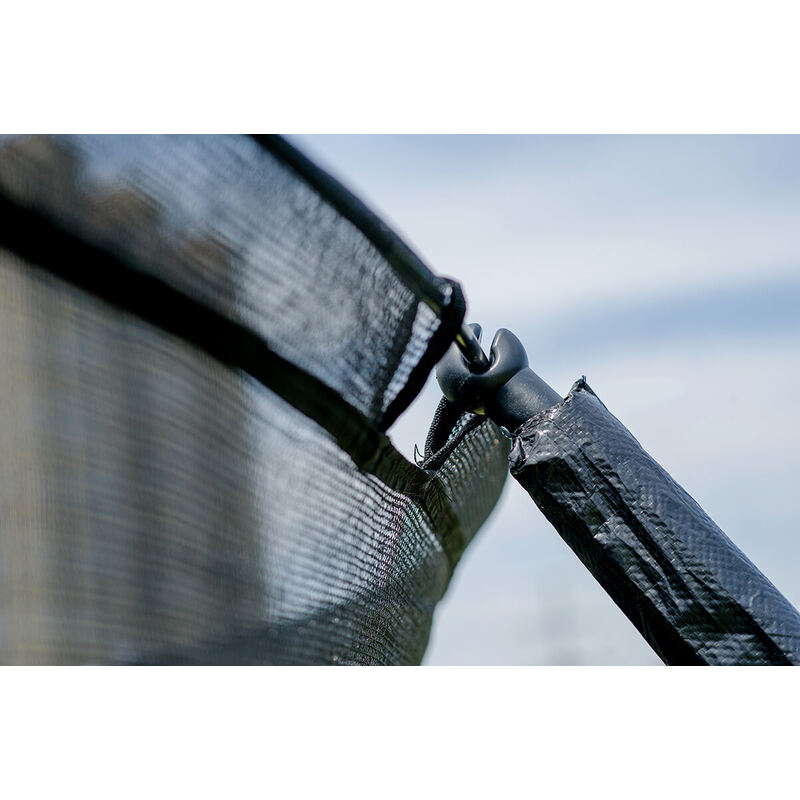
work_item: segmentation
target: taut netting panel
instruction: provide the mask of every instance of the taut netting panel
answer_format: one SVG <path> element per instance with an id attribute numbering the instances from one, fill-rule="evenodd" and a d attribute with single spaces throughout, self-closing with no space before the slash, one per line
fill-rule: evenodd
<path id="1" fill-rule="evenodd" d="M 0 368 L 3 377 L 0 425 L 0 660 L 6 663 L 417 663 L 425 652 L 434 606 L 444 592 L 460 554 L 495 503 L 506 475 L 508 447 L 492 422 L 462 421 L 439 454 L 429 453 L 424 469 L 403 459 L 383 433 L 414 397 L 462 321 L 464 306 L 458 285 L 436 277 L 358 201 L 280 139 L 245 137 L 6 137 L 0 140 Z"/>

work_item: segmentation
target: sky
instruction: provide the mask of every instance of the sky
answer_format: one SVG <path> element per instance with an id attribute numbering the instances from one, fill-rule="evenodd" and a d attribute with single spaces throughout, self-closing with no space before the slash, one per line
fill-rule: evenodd
<path id="1" fill-rule="evenodd" d="M 564 396 L 582 374 L 605 404 L 794 604 L 800 607 L 800 541 L 796 521 L 796 455 L 800 446 L 800 136 L 293 136 L 292 141 L 355 192 L 393 226 L 435 272 L 459 280 L 468 300 L 467 320 L 482 323 L 487 341 L 500 326 L 514 331 L 526 346 L 532 368 Z M 425 664 L 659 664 L 658 658 L 549 525 L 527 495 L 509 478 L 499 504 L 459 564 L 448 592 L 436 612 Z M 415 443 L 422 444 L 440 393 L 434 379 L 389 433 L 398 448 L 410 458 Z"/>

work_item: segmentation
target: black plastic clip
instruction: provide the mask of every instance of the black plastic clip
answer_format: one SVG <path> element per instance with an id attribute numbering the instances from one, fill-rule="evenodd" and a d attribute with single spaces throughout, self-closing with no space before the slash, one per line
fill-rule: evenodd
<path id="1" fill-rule="evenodd" d="M 562 398 L 545 382 L 529 368 L 527 355 L 519 339 L 507 329 L 499 329 L 495 334 L 488 359 L 480 346 L 481 328 L 477 323 L 465 326 L 437 367 L 437 379 L 445 397 L 461 409 L 488 416 L 495 422 L 513 431 L 537 413 L 558 404 Z"/>

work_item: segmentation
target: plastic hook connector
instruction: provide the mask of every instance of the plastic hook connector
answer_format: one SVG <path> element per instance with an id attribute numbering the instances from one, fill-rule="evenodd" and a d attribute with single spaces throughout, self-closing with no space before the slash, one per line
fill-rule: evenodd
<path id="1" fill-rule="evenodd" d="M 460 408 L 474 413 L 487 415 L 494 421 L 512 431 L 536 414 L 561 402 L 562 398 L 543 380 L 528 367 L 528 358 L 522 343 L 510 330 L 499 329 L 493 339 L 487 366 L 479 371 L 474 367 L 475 362 L 464 354 L 464 346 L 457 339 L 437 366 L 437 379 L 445 397 Z M 481 353 L 480 341 L 481 329 L 478 324 L 465 326 L 469 333 L 464 339 L 473 339 Z"/>

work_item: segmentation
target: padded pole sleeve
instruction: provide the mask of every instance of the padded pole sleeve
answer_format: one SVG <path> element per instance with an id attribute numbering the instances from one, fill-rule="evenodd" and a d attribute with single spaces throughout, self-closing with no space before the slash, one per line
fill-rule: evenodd
<path id="1" fill-rule="evenodd" d="M 800 615 L 772 584 L 604 406 L 582 378 L 564 401 L 530 419 L 516 430 L 510 458 L 511 471 L 574 552 L 666 664 L 753 665 L 800 664 Z"/>

